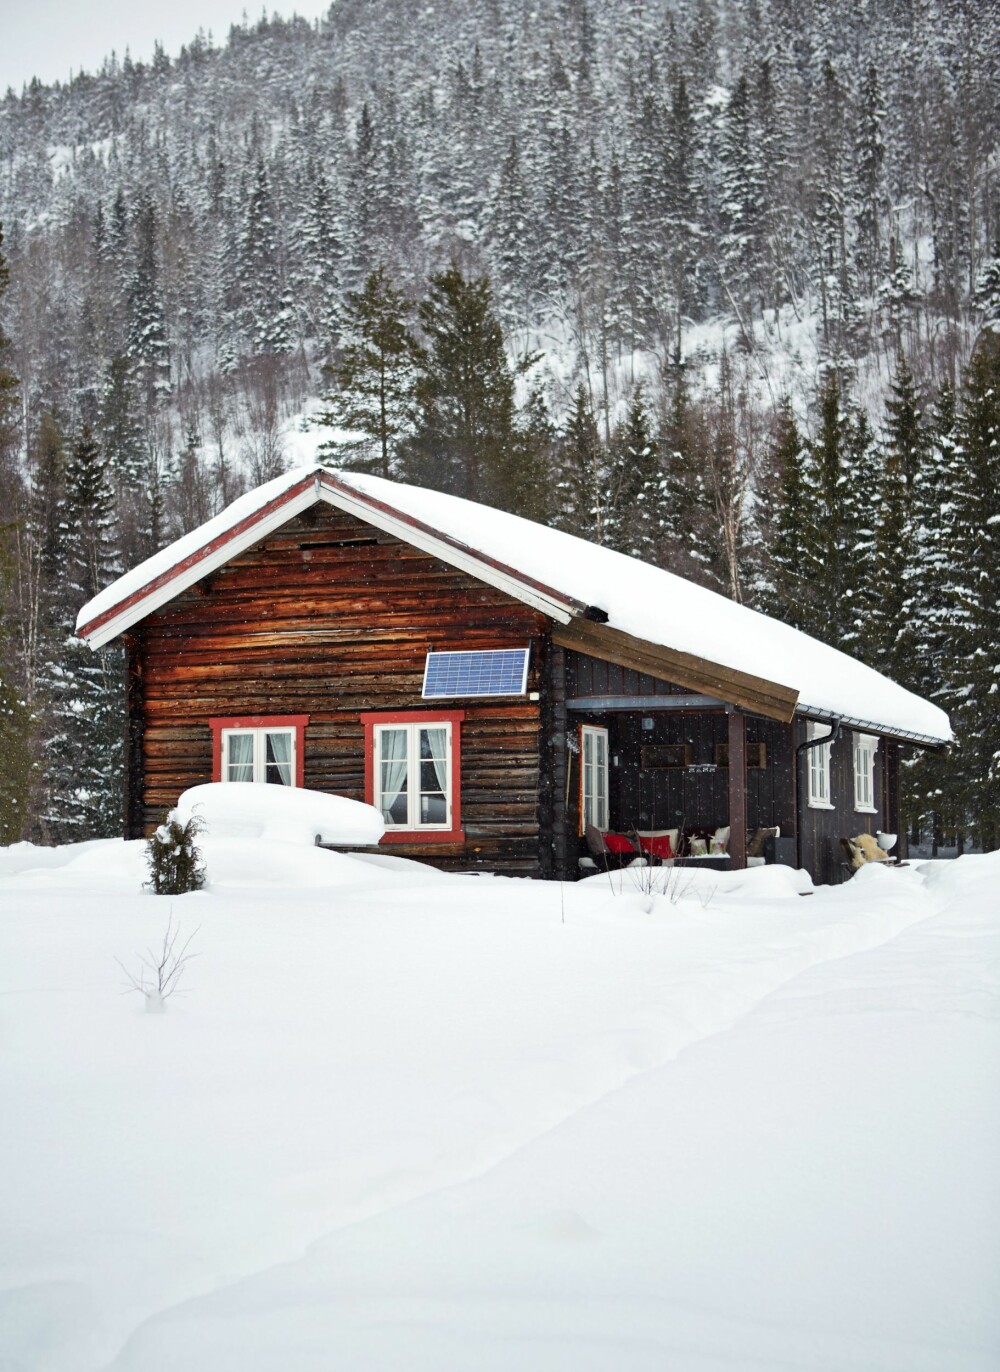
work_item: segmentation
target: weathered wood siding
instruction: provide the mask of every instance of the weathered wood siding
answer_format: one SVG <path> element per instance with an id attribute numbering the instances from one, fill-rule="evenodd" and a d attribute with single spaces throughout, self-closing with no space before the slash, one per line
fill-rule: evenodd
<path id="1" fill-rule="evenodd" d="M 747 744 L 763 743 L 766 749 L 767 766 L 763 768 L 748 768 L 746 773 L 747 795 L 747 827 L 751 835 L 760 827 L 780 826 L 783 836 L 793 836 L 795 831 L 794 730 L 793 725 L 750 715 L 747 720 Z"/>
<path id="2" fill-rule="evenodd" d="M 211 780 L 212 746 L 208 720 L 215 716 L 308 714 L 304 745 L 306 787 L 364 799 L 363 712 L 463 708 L 461 806 L 465 844 L 393 844 L 393 854 L 423 858 L 439 866 L 530 873 L 539 872 L 540 794 L 549 810 L 557 773 L 551 769 L 547 788 L 540 787 L 540 733 L 542 709 L 551 703 L 518 698 L 424 702 L 420 694 L 427 649 L 468 649 L 533 645 L 528 690 L 545 692 L 541 665 L 545 652 L 547 620 L 530 608 L 351 516 L 321 506 L 296 519 L 146 619 L 142 627 L 142 807 L 135 807 L 135 822 L 149 833 L 185 787 Z"/>
<path id="3" fill-rule="evenodd" d="M 854 804 L 853 731 L 845 728 L 831 748 L 830 781 L 831 809 L 812 808 L 808 804 L 808 750 L 799 754 L 798 773 L 799 820 L 801 828 L 800 851 L 802 864 L 818 883 L 839 884 L 846 876 L 842 865 L 845 859 L 840 839 L 865 832 L 871 834 L 888 827 L 885 818 L 886 799 L 885 770 L 886 750 L 896 748 L 884 739 L 880 740 L 874 768 L 874 796 L 875 814 L 855 811 Z M 801 720 L 796 723 L 797 744 L 805 742 L 808 726 Z"/>

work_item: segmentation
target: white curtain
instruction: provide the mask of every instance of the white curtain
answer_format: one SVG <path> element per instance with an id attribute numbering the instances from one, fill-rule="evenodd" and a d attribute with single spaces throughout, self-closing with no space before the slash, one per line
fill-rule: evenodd
<path id="1" fill-rule="evenodd" d="M 291 751 L 292 745 L 291 734 L 285 731 L 266 734 L 266 767 L 265 778 L 268 783 L 280 784 L 288 786 L 292 786 Z"/>
<path id="2" fill-rule="evenodd" d="M 228 735 L 227 744 L 227 781 L 232 782 L 253 782 L 254 735 L 250 733 L 237 733 Z"/>
<path id="3" fill-rule="evenodd" d="M 394 817 L 392 811 L 407 783 L 407 731 L 403 729 L 382 729 L 379 734 L 380 793 L 380 807 L 385 821 L 390 824 L 406 823 L 405 818 Z"/>

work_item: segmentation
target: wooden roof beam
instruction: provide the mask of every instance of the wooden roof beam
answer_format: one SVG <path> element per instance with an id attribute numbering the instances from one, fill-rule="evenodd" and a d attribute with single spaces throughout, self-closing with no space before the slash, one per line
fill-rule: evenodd
<path id="1" fill-rule="evenodd" d="M 609 626 L 575 618 L 569 624 L 553 626 L 552 637 L 556 644 L 683 686 L 690 690 L 711 695 L 754 713 L 786 723 L 793 719 L 799 695 L 795 690 L 683 652 L 651 643 Z"/>

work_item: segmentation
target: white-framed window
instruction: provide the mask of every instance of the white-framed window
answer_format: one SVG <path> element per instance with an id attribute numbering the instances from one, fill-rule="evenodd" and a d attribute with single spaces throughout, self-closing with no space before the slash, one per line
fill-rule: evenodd
<path id="1" fill-rule="evenodd" d="M 247 782 L 295 786 L 297 771 L 297 730 L 293 727 L 253 727 L 249 728 L 222 728 L 221 733 L 222 766 L 220 779 L 224 782 Z"/>
<path id="2" fill-rule="evenodd" d="M 877 736 L 855 732 L 853 738 L 854 806 L 855 812 L 876 813 L 874 798 L 874 776 L 875 756 L 879 741 Z"/>
<path id="3" fill-rule="evenodd" d="M 807 751 L 808 769 L 807 803 L 810 808 L 834 809 L 831 799 L 831 743 L 818 744 Z M 830 734 L 830 727 L 826 724 L 810 722 L 807 725 L 807 737 L 810 741 Z"/>
<path id="4" fill-rule="evenodd" d="M 604 833 L 609 827 L 608 810 L 608 732 L 606 728 L 588 725 L 581 725 L 581 818 L 583 827 L 592 824 Z"/>
<path id="5" fill-rule="evenodd" d="M 453 827 L 453 737 L 451 721 L 418 722 L 375 724 L 373 731 L 374 761 L 374 805 L 380 810 L 388 829 L 450 831 Z"/>

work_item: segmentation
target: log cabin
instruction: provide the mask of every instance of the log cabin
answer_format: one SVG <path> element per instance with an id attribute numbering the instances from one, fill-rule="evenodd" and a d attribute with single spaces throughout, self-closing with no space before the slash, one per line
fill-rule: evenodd
<path id="1" fill-rule="evenodd" d="M 451 495 L 318 466 L 296 469 L 238 499 L 217 516 L 109 585 L 80 611 L 76 632 L 95 649 L 120 638 L 126 658 L 125 837 L 147 836 L 186 787 L 212 780 L 303 786 L 368 801 L 383 811 L 390 850 L 443 867 L 572 880 L 589 866 L 596 836 L 625 835 L 663 856 L 686 835 L 715 836 L 719 866 L 744 867 L 751 836 L 768 827 L 781 831 L 777 859 L 805 867 L 819 883 L 842 879 L 841 838 L 858 833 L 899 832 L 900 750 L 947 747 L 952 735 L 944 712 L 842 652 L 680 577 L 587 541 Z"/>

